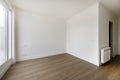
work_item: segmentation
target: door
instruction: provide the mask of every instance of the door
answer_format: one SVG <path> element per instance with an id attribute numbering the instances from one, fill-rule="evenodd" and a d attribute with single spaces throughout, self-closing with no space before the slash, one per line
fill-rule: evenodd
<path id="1" fill-rule="evenodd" d="M 109 47 L 111 47 L 111 59 L 113 55 L 113 22 L 109 21 Z"/>

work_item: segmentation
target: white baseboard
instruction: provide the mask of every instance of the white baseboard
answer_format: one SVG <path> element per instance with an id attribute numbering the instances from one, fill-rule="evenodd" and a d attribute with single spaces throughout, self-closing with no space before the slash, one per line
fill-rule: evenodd
<path id="1" fill-rule="evenodd" d="M 23 57 L 23 56 L 17 58 L 17 62 L 22 61 L 30 60 L 35 59 L 47 57 L 56 55 L 65 54 L 65 52 L 61 52 L 59 53 L 58 53 L 54 54 L 56 53 L 50 54 L 39 55 L 41 54 L 33 55 L 31 55 Z"/>
<path id="2" fill-rule="evenodd" d="M 99 68 L 100 64 L 99 63 L 93 62 L 86 59 L 72 52 L 72 55 L 71 52 L 67 51 L 67 53 L 73 56 L 83 60 L 94 65 L 98 66 Z"/>
<path id="3" fill-rule="evenodd" d="M 2 65 L 0 67 L 0 79 L 3 77 L 6 72 L 10 67 L 12 64 L 11 60 L 8 61 Z"/>

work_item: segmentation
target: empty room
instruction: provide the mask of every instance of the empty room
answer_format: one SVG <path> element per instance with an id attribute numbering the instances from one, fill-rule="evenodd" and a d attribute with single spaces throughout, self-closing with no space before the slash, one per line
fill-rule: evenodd
<path id="1" fill-rule="evenodd" d="M 120 80 L 120 0 L 0 0 L 0 80 Z"/>

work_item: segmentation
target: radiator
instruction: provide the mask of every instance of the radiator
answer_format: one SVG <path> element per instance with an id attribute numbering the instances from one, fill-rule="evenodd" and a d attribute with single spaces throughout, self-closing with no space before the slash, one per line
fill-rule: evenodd
<path id="1" fill-rule="evenodd" d="M 109 47 L 107 48 L 105 48 L 101 49 L 101 63 L 103 64 L 109 61 L 111 57 L 111 48 Z"/>

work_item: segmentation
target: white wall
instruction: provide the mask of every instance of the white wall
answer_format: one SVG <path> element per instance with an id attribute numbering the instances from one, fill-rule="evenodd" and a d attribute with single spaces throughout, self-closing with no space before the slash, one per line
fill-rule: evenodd
<path id="1" fill-rule="evenodd" d="M 48 56 L 54 55 L 62 53 L 65 53 L 65 46 L 66 26 L 65 20 L 59 18 L 47 16 L 36 14 L 30 12 L 24 11 L 18 9 L 16 12 L 16 47 L 17 59 L 18 61 L 30 59 L 43 57 Z"/>
<path id="2" fill-rule="evenodd" d="M 75 56 L 87 61 L 92 63 L 96 65 L 99 65 L 98 47 L 98 4 L 95 4 L 93 5 L 87 9 L 85 10 L 81 13 L 79 13 L 68 20 L 67 25 L 67 49 L 66 47 L 67 53 L 69 53 Z"/>
<path id="3" fill-rule="evenodd" d="M 101 49 L 107 47 L 109 47 L 109 21 L 112 21 L 113 23 L 113 56 L 112 54 L 113 58 L 117 53 L 118 55 L 118 20 L 116 16 L 105 7 L 101 4 L 99 4 L 99 53 Z"/>
<path id="4" fill-rule="evenodd" d="M 118 40 L 117 35 L 118 37 L 117 17 L 112 14 L 109 10 L 102 5 L 98 3 L 96 3 L 82 12 L 79 13 L 71 17 L 67 22 L 67 29 L 66 28 L 66 20 L 59 18 L 58 18 L 51 16 L 40 15 L 39 13 L 37 14 L 36 14 L 18 9 L 16 15 L 16 48 L 17 58 L 19 61 L 22 60 L 37 58 L 53 55 L 55 55 L 61 53 L 65 53 L 65 52 L 69 53 L 75 56 L 92 63 L 96 65 L 100 65 L 100 51 L 101 49 L 109 46 L 109 37 L 108 30 L 109 30 L 108 26 L 109 20 L 113 22 L 114 26 L 114 32 L 113 47 L 114 57 L 117 53 L 118 55 Z M 65 50 L 65 45 L 66 47 L 66 52 Z M 67 31 L 67 35 L 66 36 L 66 31 Z"/>

